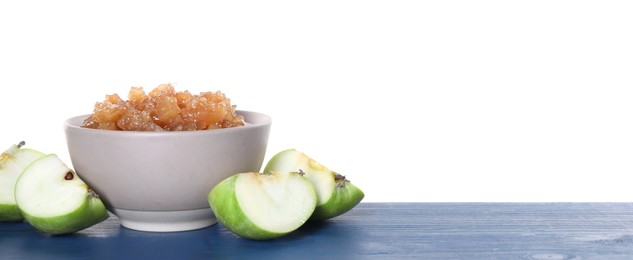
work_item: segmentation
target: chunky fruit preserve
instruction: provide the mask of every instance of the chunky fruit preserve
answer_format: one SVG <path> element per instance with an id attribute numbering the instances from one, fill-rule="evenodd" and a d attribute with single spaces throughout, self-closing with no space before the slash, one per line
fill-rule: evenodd
<path id="1" fill-rule="evenodd" d="M 132 87 L 128 95 L 128 100 L 122 100 L 117 94 L 107 95 L 104 101 L 95 103 L 93 114 L 83 121 L 83 126 L 89 128 L 113 130 L 142 131 L 184 131 L 217 129 L 241 126 L 245 125 L 244 118 L 235 112 L 235 106 L 231 105 L 229 100 L 221 91 L 211 92 L 203 92 L 198 95 L 193 95 L 189 91 L 177 92 L 171 84 L 163 84 L 155 88 L 146 94 L 142 87 Z"/>

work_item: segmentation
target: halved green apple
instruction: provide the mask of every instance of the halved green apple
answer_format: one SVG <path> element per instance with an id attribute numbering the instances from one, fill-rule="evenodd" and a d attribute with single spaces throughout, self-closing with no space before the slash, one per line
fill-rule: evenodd
<path id="1" fill-rule="evenodd" d="M 50 234 L 63 234 L 72 233 L 87 228 L 108 218 L 107 210 L 101 200 L 75 172 L 69 168 L 54 154 L 49 154 L 31 163 L 19 177 L 15 187 L 15 198 L 20 212 L 29 223 L 37 229 Z"/>
<path id="2" fill-rule="evenodd" d="M 311 181 L 315 188 L 318 196 L 318 204 L 311 218 L 313 220 L 323 220 L 338 216 L 350 210 L 358 204 L 364 197 L 364 193 L 342 175 L 335 172 L 322 165 L 305 154 L 295 149 L 289 149 L 281 152 L 272 157 L 265 167 L 264 172 L 293 172 L 300 171 L 304 172 L 306 177 Z"/>
<path id="3" fill-rule="evenodd" d="M 24 148 L 25 142 L 23 141 L 16 145 L 13 145 L 0 155 L 0 221 L 23 221 L 24 219 L 20 213 L 15 200 L 14 193 L 14 188 L 18 178 L 27 166 L 37 159 L 38 159 L 46 154 L 32 149 Z"/>
<path id="4" fill-rule="evenodd" d="M 317 201 L 316 193 L 311 182 L 300 173 L 257 173 L 252 172 L 236 174 L 224 180 L 214 187 L 208 195 L 208 199 L 212 210 L 220 222 L 227 228 L 241 237 L 258 240 L 273 239 L 289 233 L 297 229 L 305 223 L 314 211 Z"/>

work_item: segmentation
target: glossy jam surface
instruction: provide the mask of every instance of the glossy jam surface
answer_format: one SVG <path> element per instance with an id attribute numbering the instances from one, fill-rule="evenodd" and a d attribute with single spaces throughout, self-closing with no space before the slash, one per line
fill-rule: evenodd
<path id="1" fill-rule="evenodd" d="M 230 100 L 220 91 L 212 92 L 203 92 L 198 95 L 193 95 L 188 91 L 176 92 L 172 84 L 164 84 L 157 87 L 146 94 L 142 87 L 132 87 L 129 92 L 127 101 L 122 99 L 116 94 L 107 95 L 105 101 L 95 103 L 93 114 L 84 121 L 83 126 L 88 128 L 114 130 L 137 131 L 183 131 L 216 129 L 233 127 L 245 125 L 243 116 L 236 114 L 234 106 L 230 104 Z"/>

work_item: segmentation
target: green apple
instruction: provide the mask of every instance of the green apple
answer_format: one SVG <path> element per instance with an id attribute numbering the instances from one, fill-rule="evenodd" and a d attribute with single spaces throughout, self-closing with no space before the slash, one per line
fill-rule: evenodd
<path id="1" fill-rule="evenodd" d="M 317 202 L 316 193 L 311 182 L 300 173 L 293 172 L 289 173 L 257 173 L 252 172 L 236 174 L 224 180 L 214 187 L 208 195 L 208 199 L 212 210 L 220 222 L 227 228 L 241 237 L 258 240 L 273 239 L 289 233 L 299 228 L 309 219 L 315 208 Z"/>
<path id="2" fill-rule="evenodd" d="M 24 219 L 20 213 L 15 200 L 14 193 L 14 188 L 18 178 L 25 168 L 32 162 L 46 154 L 32 149 L 24 148 L 25 142 L 23 141 L 16 145 L 13 145 L 0 155 L 0 221 L 23 221 Z"/>
<path id="3" fill-rule="evenodd" d="M 264 172 L 287 172 L 300 171 L 304 172 L 306 177 L 311 181 L 315 188 L 318 196 L 318 204 L 311 218 L 313 220 L 323 220 L 335 217 L 344 213 L 350 210 L 358 204 L 364 197 L 364 193 L 342 175 L 335 172 L 322 165 L 305 154 L 295 149 L 290 149 L 280 152 L 272 157 L 265 167 Z"/>
<path id="4" fill-rule="evenodd" d="M 15 198 L 20 212 L 29 223 L 37 229 L 50 234 L 69 234 L 87 228 L 108 218 L 107 210 L 101 200 L 75 172 L 68 167 L 54 154 L 49 154 L 31 163 L 19 177 L 15 187 Z"/>

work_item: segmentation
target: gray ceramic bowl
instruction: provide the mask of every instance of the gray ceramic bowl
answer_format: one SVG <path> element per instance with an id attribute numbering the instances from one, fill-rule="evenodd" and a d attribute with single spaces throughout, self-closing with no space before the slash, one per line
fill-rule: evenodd
<path id="1" fill-rule="evenodd" d="M 67 119 L 64 125 L 69 152 L 73 166 L 80 177 L 99 194 L 109 210 L 117 216 L 124 227 L 137 230 L 162 232 L 192 230 L 207 227 L 217 222 L 209 206 L 207 195 L 214 186 L 222 180 L 236 173 L 260 170 L 265 154 L 272 120 L 264 114 L 246 111 L 237 111 L 244 116 L 248 126 L 214 130 L 171 132 L 139 132 L 90 129 L 80 127 L 88 114 Z"/>

